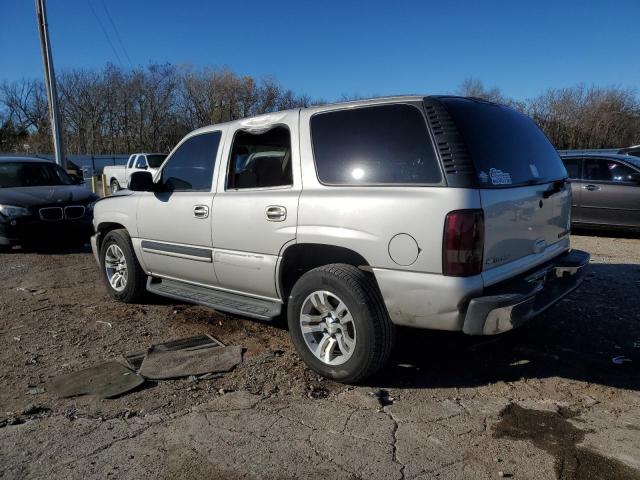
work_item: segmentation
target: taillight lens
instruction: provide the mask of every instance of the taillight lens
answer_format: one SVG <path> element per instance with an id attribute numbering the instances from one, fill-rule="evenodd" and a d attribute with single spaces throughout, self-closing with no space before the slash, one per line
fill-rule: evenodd
<path id="1" fill-rule="evenodd" d="M 483 210 L 459 210 L 448 213 L 445 220 L 443 243 L 443 274 L 450 276 L 469 276 L 481 273 L 483 256 L 484 240 L 484 217 Z"/>

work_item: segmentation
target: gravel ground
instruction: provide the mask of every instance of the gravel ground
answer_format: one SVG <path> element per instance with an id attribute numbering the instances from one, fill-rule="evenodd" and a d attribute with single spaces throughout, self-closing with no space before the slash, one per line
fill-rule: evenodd
<path id="1" fill-rule="evenodd" d="M 205 308 L 155 299 L 144 305 L 122 305 L 111 299 L 100 281 L 94 259 L 88 251 L 37 250 L 0 254 L 0 478 L 168 478 L 202 476 L 224 478 L 481 478 L 640 479 L 640 299 L 640 236 L 573 235 L 573 246 L 592 253 L 590 272 L 581 289 L 523 328 L 497 337 L 471 338 L 452 333 L 400 330 L 396 352 L 388 368 L 362 386 L 347 386 L 327 381 L 307 370 L 297 358 L 284 328 L 223 315 Z M 243 363 L 232 372 L 209 380 L 179 380 L 151 383 L 118 399 L 102 400 L 86 397 L 59 400 L 47 391 L 47 382 L 59 375 L 113 359 L 156 343 L 206 333 L 246 349 Z"/>

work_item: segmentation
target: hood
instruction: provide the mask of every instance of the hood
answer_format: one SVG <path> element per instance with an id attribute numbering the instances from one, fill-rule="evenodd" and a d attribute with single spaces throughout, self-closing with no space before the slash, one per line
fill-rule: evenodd
<path id="1" fill-rule="evenodd" d="M 25 207 L 30 207 L 39 205 L 63 203 L 65 204 L 72 203 L 85 204 L 100 198 L 82 185 L 59 185 L 57 186 L 20 187 L 14 188 L 0 188 L 0 204 L 4 204 Z"/>

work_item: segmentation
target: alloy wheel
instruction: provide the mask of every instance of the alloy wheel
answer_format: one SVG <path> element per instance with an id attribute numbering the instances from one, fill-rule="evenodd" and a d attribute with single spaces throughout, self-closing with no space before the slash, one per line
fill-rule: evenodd
<path id="1" fill-rule="evenodd" d="M 356 333 L 354 320 L 349 310 L 343 301 L 333 293 L 326 291 L 314 291 L 303 302 L 300 314 L 300 328 L 306 345 L 316 358 L 328 365 L 341 365 L 350 359 L 354 351 L 356 344 Z"/>
<path id="2" fill-rule="evenodd" d="M 128 277 L 128 270 L 125 256 L 123 251 L 115 242 L 106 249 L 104 262 L 106 275 L 111 286 L 115 291 L 120 292 L 126 289 Z"/>

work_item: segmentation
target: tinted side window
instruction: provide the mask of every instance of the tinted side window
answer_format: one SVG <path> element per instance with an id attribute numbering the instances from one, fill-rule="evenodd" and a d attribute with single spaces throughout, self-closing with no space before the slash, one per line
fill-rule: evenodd
<path id="1" fill-rule="evenodd" d="M 579 179 L 581 174 L 580 169 L 580 160 L 574 157 L 562 158 L 564 164 L 567 171 L 568 178 L 573 179 Z"/>
<path id="2" fill-rule="evenodd" d="M 211 132 L 192 137 L 184 142 L 173 154 L 162 171 L 162 182 L 168 190 L 188 190 L 207 191 L 211 190 L 213 172 L 218 148 L 221 137 L 221 132 Z"/>
<path id="3" fill-rule="evenodd" d="M 235 136 L 230 158 L 227 185 L 227 189 L 264 188 L 269 187 L 288 186 L 292 185 L 291 146 L 290 132 L 287 127 L 279 126 L 262 133 L 253 133 L 245 131 L 238 131 Z"/>
<path id="4" fill-rule="evenodd" d="M 424 118 L 420 110 L 410 105 L 396 104 L 342 110 L 318 114 L 311 117 L 311 129 L 314 157 L 319 180 L 326 184 L 434 184 L 442 182 L 442 174 L 429 135 Z"/>
<path id="5" fill-rule="evenodd" d="M 585 159 L 585 178 L 589 180 L 602 181 L 625 182 L 631 181 L 631 174 L 636 173 L 635 170 L 625 165 L 615 161 L 603 159 Z"/>

